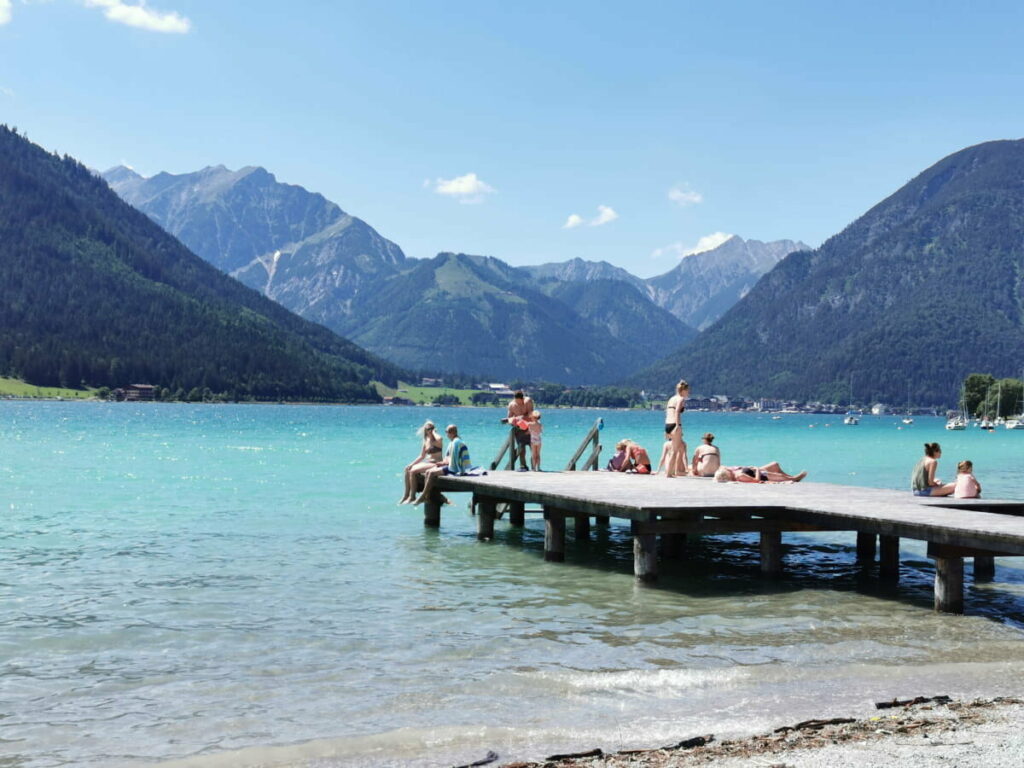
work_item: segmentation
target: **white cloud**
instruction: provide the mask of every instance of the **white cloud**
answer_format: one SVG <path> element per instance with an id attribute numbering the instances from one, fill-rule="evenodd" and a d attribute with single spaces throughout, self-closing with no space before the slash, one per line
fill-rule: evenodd
<path id="1" fill-rule="evenodd" d="M 620 217 L 618 215 L 611 207 L 599 204 L 598 209 L 599 212 L 597 217 L 589 222 L 590 226 L 600 226 L 615 220 Z"/>
<path id="2" fill-rule="evenodd" d="M 483 181 L 474 173 L 469 173 L 452 179 L 436 179 L 434 188 L 436 193 L 458 199 L 460 203 L 473 204 L 482 202 L 486 195 L 496 193 L 495 189 Z"/>
<path id="3" fill-rule="evenodd" d="M 139 0 L 138 4 L 131 4 L 118 0 L 84 0 L 85 6 L 102 8 L 104 15 L 108 20 L 125 25 L 156 32 L 183 34 L 189 32 L 191 28 L 191 21 L 175 12 L 163 12 L 147 7 L 144 0 Z"/>
<path id="4" fill-rule="evenodd" d="M 594 227 L 606 224 L 619 218 L 617 212 L 609 206 L 603 205 L 597 205 L 598 213 L 593 219 L 586 220 L 579 215 L 574 213 L 569 216 L 562 228 L 565 229 L 572 229 L 586 224 Z"/>
<path id="5" fill-rule="evenodd" d="M 651 255 L 655 260 L 667 256 L 682 258 L 715 249 L 730 239 L 733 235 L 721 232 L 716 232 L 699 238 L 696 245 L 689 246 L 679 241 L 654 250 Z"/>
<path id="6" fill-rule="evenodd" d="M 0 25 L 6 24 L 10 22 L 12 17 L 12 4 L 11 0 L 0 0 Z"/>
<path id="7" fill-rule="evenodd" d="M 691 205 L 695 205 L 703 202 L 703 196 L 701 193 L 691 189 L 688 184 L 673 186 L 667 193 L 668 199 L 680 207 L 685 207 Z"/>

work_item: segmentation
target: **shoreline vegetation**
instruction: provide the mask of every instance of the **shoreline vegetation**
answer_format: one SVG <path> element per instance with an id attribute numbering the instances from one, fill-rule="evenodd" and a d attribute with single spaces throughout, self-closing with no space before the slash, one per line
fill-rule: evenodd
<path id="1" fill-rule="evenodd" d="M 1024 699 L 1000 697 L 959 701 L 945 696 L 876 703 L 879 714 L 871 717 L 840 717 L 805 721 L 763 733 L 731 739 L 717 740 L 713 734 L 697 735 L 666 746 L 605 753 L 598 749 L 568 754 L 556 754 L 539 761 L 504 762 L 493 752 L 484 759 L 467 765 L 493 764 L 505 768 L 684 768 L 707 765 L 725 768 L 758 765 L 773 768 L 831 768 L 838 765 L 879 766 L 901 765 L 910 768 L 953 765 L 963 768 L 1017 764 L 1024 745 Z"/>

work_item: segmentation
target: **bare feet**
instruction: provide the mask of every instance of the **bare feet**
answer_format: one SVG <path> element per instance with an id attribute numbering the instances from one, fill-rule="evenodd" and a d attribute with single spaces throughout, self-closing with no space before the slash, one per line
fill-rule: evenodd
<path id="1" fill-rule="evenodd" d="M 804 471 L 793 477 L 793 482 L 799 482 L 807 476 L 807 471 Z"/>
<path id="2" fill-rule="evenodd" d="M 425 497 L 421 495 L 421 496 L 410 502 L 414 505 L 418 505 L 424 503 L 425 501 Z"/>

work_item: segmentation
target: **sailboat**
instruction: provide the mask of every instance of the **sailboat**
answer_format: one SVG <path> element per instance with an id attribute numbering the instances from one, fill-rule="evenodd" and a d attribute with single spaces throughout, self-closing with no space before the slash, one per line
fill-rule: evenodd
<path id="1" fill-rule="evenodd" d="M 1020 430 L 1024 430 L 1024 405 L 1018 400 L 1018 415 L 1008 417 L 1005 422 L 1006 429 Z M 1024 384 L 1024 371 L 1022 371 L 1022 384 Z"/>
<path id="2" fill-rule="evenodd" d="M 859 425 L 859 416 L 853 409 L 853 378 L 851 374 L 850 381 L 850 408 L 842 421 L 844 425 Z"/>
<path id="3" fill-rule="evenodd" d="M 989 431 L 993 431 L 995 428 L 996 421 L 990 418 L 987 412 L 978 423 L 978 428 Z M 1001 409 L 1001 380 L 997 386 L 997 396 L 996 419 L 998 419 Z"/>
<path id="4" fill-rule="evenodd" d="M 960 431 L 966 429 L 968 421 L 965 411 L 964 403 L 965 393 L 963 385 L 961 391 L 959 414 L 947 420 L 945 427 L 948 430 L 953 430 Z"/>
<path id="5" fill-rule="evenodd" d="M 911 402 L 910 387 L 910 383 L 908 380 L 908 389 L 907 406 L 906 415 L 902 419 L 902 424 L 909 425 L 913 424 L 914 420 L 911 415 Z"/>

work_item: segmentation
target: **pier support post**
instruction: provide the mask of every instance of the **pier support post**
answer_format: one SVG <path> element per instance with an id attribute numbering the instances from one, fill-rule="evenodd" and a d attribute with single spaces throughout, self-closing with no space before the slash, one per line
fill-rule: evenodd
<path id="1" fill-rule="evenodd" d="M 887 581 L 894 582 L 899 580 L 899 536 L 880 535 L 879 574 L 881 579 Z"/>
<path id="2" fill-rule="evenodd" d="M 876 543 L 877 535 L 872 533 L 857 532 L 856 557 L 857 562 L 862 565 L 867 565 L 874 562 L 876 553 Z"/>
<path id="3" fill-rule="evenodd" d="M 634 573 L 637 580 L 644 583 L 650 583 L 656 581 L 658 576 L 657 569 L 657 535 L 638 532 L 639 527 L 637 521 L 632 521 L 631 526 L 633 535 Z M 655 522 L 656 515 L 650 514 L 649 522 Z"/>
<path id="4" fill-rule="evenodd" d="M 963 557 L 934 557 L 935 563 L 934 608 L 939 612 L 963 614 Z"/>
<path id="5" fill-rule="evenodd" d="M 761 531 L 760 536 L 760 568 L 762 573 L 769 576 L 779 576 L 782 571 L 782 536 L 780 531 Z"/>
<path id="6" fill-rule="evenodd" d="M 687 534 L 683 533 L 677 533 L 675 534 L 662 534 L 660 538 L 661 550 L 661 555 L 663 559 L 677 559 L 681 558 L 687 541 Z"/>
<path id="7" fill-rule="evenodd" d="M 488 541 L 493 539 L 494 535 L 494 523 L 496 515 L 496 508 L 497 504 L 494 499 L 483 497 L 474 497 L 477 510 L 477 538 L 481 541 Z"/>
<path id="8" fill-rule="evenodd" d="M 608 527 L 610 524 L 610 520 L 609 516 L 601 515 L 595 515 L 595 525 L 601 527 Z"/>
<path id="9" fill-rule="evenodd" d="M 442 495 L 435 489 L 429 498 L 424 501 L 424 523 L 425 527 L 439 528 L 441 520 Z"/>
<path id="10" fill-rule="evenodd" d="M 588 515 L 582 514 L 577 514 L 574 518 L 574 533 L 576 541 L 584 541 L 589 540 L 590 534 L 590 519 Z"/>
<path id="11" fill-rule="evenodd" d="M 515 501 L 511 502 L 508 502 L 509 520 L 511 526 L 516 527 L 524 527 L 525 521 L 524 503 Z"/>
<path id="12" fill-rule="evenodd" d="M 545 529 L 544 560 L 550 562 L 564 562 L 565 556 L 565 515 L 557 510 L 545 507 L 544 511 Z"/>
<path id="13" fill-rule="evenodd" d="M 994 580 L 995 576 L 995 565 L 993 556 L 974 556 L 973 574 L 975 583 L 990 582 Z"/>

